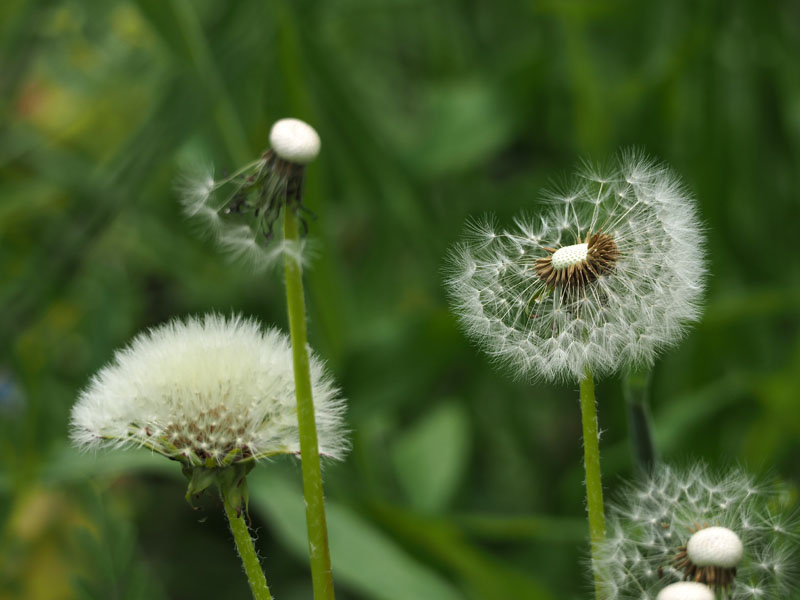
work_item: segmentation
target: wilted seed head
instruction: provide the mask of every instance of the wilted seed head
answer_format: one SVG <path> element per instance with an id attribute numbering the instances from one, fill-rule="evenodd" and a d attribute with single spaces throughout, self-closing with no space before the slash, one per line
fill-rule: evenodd
<path id="1" fill-rule="evenodd" d="M 105 447 L 145 447 L 190 467 L 216 468 L 256 460 L 280 454 L 299 454 L 299 439 L 291 346 L 287 336 L 275 329 L 262 329 L 256 321 L 239 317 L 225 318 L 215 314 L 198 319 L 176 320 L 138 335 L 126 348 L 117 352 L 112 362 L 93 377 L 88 387 L 82 391 L 71 415 L 71 438 L 76 445 L 86 449 Z M 340 459 L 347 446 L 342 426 L 344 403 L 320 360 L 311 355 L 311 375 L 320 454 Z"/>
<path id="2" fill-rule="evenodd" d="M 707 586 L 703 584 L 695 582 L 680 582 L 669 585 L 660 591 L 656 600 L 716 600 L 714 592 Z"/>
<path id="3" fill-rule="evenodd" d="M 676 175 L 669 169 L 635 152 L 622 153 L 616 166 L 603 172 L 585 166 L 568 192 L 547 192 L 545 199 L 548 206 L 538 217 L 520 216 L 512 228 L 500 229 L 490 220 L 471 224 L 469 239 L 450 252 L 448 286 L 456 312 L 467 331 L 497 361 L 513 365 L 520 376 L 549 379 L 582 379 L 588 369 L 594 374 L 612 373 L 623 367 L 652 363 L 659 350 L 679 341 L 688 322 L 697 319 L 704 278 L 703 241 L 692 198 Z"/>
<path id="4" fill-rule="evenodd" d="M 609 536 L 598 546 L 594 565 L 609 600 L 670 600 L 681 598 L 719 598 L 729 600 L 787 598 L 797 585 L 798 522 L 788 511 L 778 486 L 759 483 L 738 468 L 718 477 L 701 464 L 686 471 L 659 465 L 647 479 L 627 486 L 617 500 L 609 504 L 608 524 Z M 683 580 L 691 581 L 698 585 L 670 585 Z M 713 591 L 711 596 L 701 591 L 700 584 Z"/>
<path id="5" fill-rule="evenodd" d="M 319 153 L 320 139 L 316 131 L 308 124 L 297 119 L 281 119 L 274 124 L 269 135 L 271 146 L 261 157 L 226 177 L 214 179 L 211 167 L 186 170 L 178 180 L 177 189 L 187 216 L 202 220 L 215 236 L 218 243 L 234 257 L 244 259 L 257 268 L 268 267 L 276 263 L 279 258 L 288 255 L 300 262 L 305 258 L 305 239 L 298 242 L 283 240 L 279 220 L 283 210 L 290 210 L 298 214 L 305 234 L 307 230 L 305 215 L 308 211 L 302 204 L 302 190 L 306 165 L 313 161 Z"/>

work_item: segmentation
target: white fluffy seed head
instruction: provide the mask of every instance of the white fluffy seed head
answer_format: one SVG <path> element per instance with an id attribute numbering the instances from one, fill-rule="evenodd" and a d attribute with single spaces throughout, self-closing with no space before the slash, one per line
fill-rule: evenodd
<path id="1" fill-rule="evenodd" d="M 724 473 L 715 473 L 701 463 L 685 469 L 661 464 L 646 477 L 624 486 L 607 504 L 607 538 L 597 546 L 593 567 L 603 584 L 608 600 L 655 600 L 666 585 L 686 579 L 687 574 L 681 563 L 687 558 L 698 569 L 718 567 L 732 571 L 732 583 L 725 600 L 751 600 L 755 598 L 790 598 L 797 591 L 798 577 L 797 569 L 800 540 L 797 515 L 792 511 L 784 487 L 775 482 L 761 482 L 737 467 Z M 698 565 L 706 555 L 712 555 L 717 564 Z M 692 539 L 702 542 L 699 553 L 689 546 Z M 722 550 L 706 550 L 714 546 L 708 540 L 720 542 Z M 738 546 L 742 550 L 736 562 Z"/>
<path id="2" fill-rule="evenodd" d="M 693 534 L 687 544 L 687 554 L 692 563 L 698 566 L 714 566 L 728 568 L 736 567 L 742 559 L 743 547 L 741 540 L 737 534 L 728 528 L 715 526 L 702 529 Z"/>
<path id="3" fill-rule="evenodd" d="M 299 441 L 291 345 L 286 335 L 275 329 L 263 329 L 256 321 L 239 317 L 227 318 L 212 314 L 201 318 L 173 321 L 140 334 L 124 349 L 117 352 L 112 362 L 95 375 L 71 411 L 71 439 L 81 448 L 142 446 L 194 466 L 223 465 L 281 454 L 299 454 Z M 312 384 L 320 453 L 340 459 L 347 447 L 343 425 L 344 402 L 320 359 L 312 354 L 310 358 Z"/>
<path id="4" fill-rule="evenodd" d="M 656 600 L 715 600 L 714 592 L 707 586 L 703 584 L 694 582 L 679 582 L 667 586 L 659 592 Z"/>
<path id="5" fill-rule="evenodd" d="M 288 201 L 293 205 L 292 210 L 297 210 L 296 203 L 303 200 L 295 195 L 301 191 L 304 171 L 297 157 L 291 165 L 291 158 L 277 158 L 277 152 L 266 152 L 258 159 L 235 170 L 233 174 L 215 179 L 211 164 L 187 164 L 180 171 L 175 185 L 186 215 L 213 237 L 228 257 L 248 265 L 259 271 L 283 265 L 284 259 L 289 258 L 305 266 L 314 255 L 312 243 L 303 236 L 298 240 L 283 239 L 281 221 Z M 283 146 L 278 142 L 279 147 L 287 148 L 286 128 L 278 127 L 278 133 L 284 132 Z M 306 125 L 297 121 L 310 130 L 315 138 L 316 133 Z M 299 217 L 303 221 L 302 211 L 298 211 Z M 318 136 L 315 147 L 319 149 Z"/>
<path id="6" fill-rule="evenodd" d="M 285 118 L 275 122 L 271 129 L 269 136 L 270 145 L 276 155 L 288 162 L 300 165 L 306 165 L 312 162 L 319 154 L 321 142 L 316 130 L 304 121 L 292 118 Z"/>
<path id="7" fill-rule="evenodd" d="M 580 381 L 588 369 L 595 375 L 608 374 L 629 367 L 651 365 L 660 351 L 680 341 L 688 323 L 698 319 L 705 275 L 704 243 L 693 199 L 679 179 L 670 169 L 635 152 L 623 153 L 615 166 L 602 174 L 585 168 L 567 193 L 546 193 L 547 208 L 540 215 L 519 217 L 511 228 L 499 228 L 491 219 L 470 224 L 468 239 L 450 252 L 446 283 L 457 315 L 469 335 L 497 362 L 511 367 L 517 376 L 536 379 Z M 556 277 L 546 282 L 542 262 L 551 256 L 553 271 L 561 277 L 566 269 L 588 258 L 587 234 L 601 234 L 612 240 L 613 258 L 588 270 L 574 269 L 584 279 L 563 284 Z"/>
<path id="8" fill-rule="evenodd" d="M 581 243 L 562 247 L 555 252 L 552 257 L 552 265 L 555 270 L 562 270 L 571 266 L 579 264 L 586 260 L 588 253 L 588 243 Z"/>

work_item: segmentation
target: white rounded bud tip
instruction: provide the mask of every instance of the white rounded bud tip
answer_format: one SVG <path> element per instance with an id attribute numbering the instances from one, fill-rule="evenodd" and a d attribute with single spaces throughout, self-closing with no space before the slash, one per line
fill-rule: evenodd
<path id="1" fill-rule="evenodd" d="M 678 582 L 670 585 L 662 589 L 655 600 L 715 600 L 714 592 L 705 584 L 693 582 Z"/>
<path id="2" fill-rule="evenodd" d="M 319 136 L 314 128 L 303 121 L 292 118 L 285 118 L 274 123 L 270 131 L 269 138 L 270 146 L 277 156 L 288 162 L 300 165 L 306 165 L 313 161 L 319 153 L 321 144 Z"/>
<path id="3" fill-rule="evenodd" d="M 698 567 L 711 566 L 730 568 L 736 567 L 742 559 L 743 551 L 743 545 L 738 535 L 729 529 L 722 527 L 715 526 L 701 529 L 692 535 L 686 547 L 689 560 Z"/>
<path id="4" fill-rule="evenodd" d="M 588 243 L 582 243 L 563 247 L 557 250 L 552 256 L 552 266 L 554 270 L 561 270 L 580 263 L 586 260 L 588 253 Z"/>

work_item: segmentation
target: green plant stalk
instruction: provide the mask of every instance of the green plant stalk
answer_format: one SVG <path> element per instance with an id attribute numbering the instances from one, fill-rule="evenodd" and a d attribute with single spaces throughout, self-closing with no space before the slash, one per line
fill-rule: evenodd
<path id="1" fill-rule="evenodd" d="M 605 522 L 599 448 L 598 428 L 594 382 L 592 374 L 588 370 L 585 377 L 580 383 L 580 398 L 583 433 L 587 503 L 590 538 L 593 560 L 597 544 L 603 541 L 605 537 Z M 601 582 L 595 571 L 595 588 L 597 600 L 604 600 L 601 589 Z"/>
<path id="2" fill-rule="evenodd" d="M 649 406 L 650 372 L 649 370 L 634 371 L 627 374 L 623 382 L 623 391 L 626 401 L 628 416 L 628 422 L 632 453 L 637 472 L 640 476 L 648 474 L 657 462 L 658 458 L 653 439 Z"/>
<path id="3" fill-rule="evenodd" d="M 285 278 L 296 392 L 303 484 L 306 512 L 310 561 L 314 598 L 318 600 L 334 600 L 334 591 L 330 559 L 319 453 L 308 356 L 304 293 L 302 278 L 302 266 L 295 257 L 285 254 Z M 299 236 L 297 215 L 287 205 L 284 209 L 284 240 L 290 243 L 298 241 Z"/>
<path id="4" fill-rule="evenodd" d="M 233 503 L 229 502 L 227 490 L 220 489 L 221 496 L 226 515 L 228 519 L 238 552 L 241 558 L 254 600 L 272 600 L 272 596 L 269 590 L 264 574 L 262 570 L 243 513 L 240 503 L 238 509 Z"/>

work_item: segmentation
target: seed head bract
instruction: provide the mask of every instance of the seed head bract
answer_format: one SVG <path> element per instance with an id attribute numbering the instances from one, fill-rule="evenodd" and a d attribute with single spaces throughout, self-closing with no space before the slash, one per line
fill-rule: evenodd
<path id="1" fill-rule="evenodd" d="M 693 199 L 675 172 L 635 151 L 622 152 L 612 167 L 603 169 L 586 164 L 566 190 L 545 192 L 543 208 L 535 214 L 519 216 L 511 227 L 499 227 L 491 217 L 470 223 L 467 238 L 449 254 L 447 284 L 454 310 L 471 338 L 499 363 L 509 365 L 518 376 L 532 379 L 581 380 L 587 371 L 600 376 L 623 368 L 651 364 L 660 350 L 678 342 L 688 324 L 698 318 L 705 273 L 703 239 Z"/>

